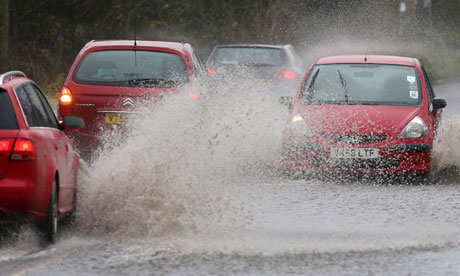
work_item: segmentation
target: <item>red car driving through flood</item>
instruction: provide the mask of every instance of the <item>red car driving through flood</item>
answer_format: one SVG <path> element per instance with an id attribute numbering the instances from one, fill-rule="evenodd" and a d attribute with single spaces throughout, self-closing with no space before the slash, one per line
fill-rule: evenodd
<path id="1" fill-rule="evenodd" d="M 72 141 L 62 131 L 67 128 L 77 128 L 83 126 L 83 121 L 77 118 L 66 116 L 64 122 L 59 122 L 50 106 L 37 85 L 20 71 L 12 71 L 0 75 L 0 216 L 0 222 L 19 216 L 31 217 L 38 221 L 49 242 L 54 242 L 57 231 L 58 220 L 74 212 L 76 207 L 77 175 L 80 155 L 75 151 Z"/>
<path id="2" fill-rule="evenodd" d="M 432 148 L 442 109 L 447 105 L 445 100 L 436 98 L 425 70 L 418 60 L 414 58 L 390 56 L 373 56 L 358 55 L 354 56 L 337 56 L 321 58 L 310 67 L 293 102 L 286 98 L 282 101 L 292 103 L 292 112 L 283 137 L 284 170 L 289 173 L 324 173 L 341 172 L 379 174 L 417 175 L 426 176 L 430 173 Z"/>
<path id="3" fill-rule="evenodd" d="M 165 42 L 137 40 L 105 40 L 103 41 L 90 41 L 81 50 L 75 59 L 66 78 L 59 97 L 59 116 L 72 115 L 82 118 L 85 122 L 86 127 L 68 131 L 74 140 L 79 151 L 85 156 L 90 156 L 94 150 L 100 147 L 102 134 L 110 130 L 123 128 L 122 126 L 129 122 L 137 107 L 145 101 L 151 101 L 156 102 L 166 95 L 183 91 L 193 98 L 198 98 L 198 91 L 193 91 L 191 84 L 195 78 L 204 75 L 206 71 L 202 62 L 190 44 L 178 42 Z"/>

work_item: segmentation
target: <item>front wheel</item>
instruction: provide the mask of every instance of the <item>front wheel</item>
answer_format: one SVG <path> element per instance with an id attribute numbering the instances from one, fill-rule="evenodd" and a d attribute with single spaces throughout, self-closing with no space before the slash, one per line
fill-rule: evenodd
<path id="1" fill-rule="evenodd" d="M 47 213 L 43 227 L 44 232 L 45 236 L 47 242 L 51 244 L 55 243 L 57 233 L 58 221 L 58 203 L 57 186 L 56 179 L 54 179 L 52 186 L 52 190 L 51 194 L 48 208 Z"/>

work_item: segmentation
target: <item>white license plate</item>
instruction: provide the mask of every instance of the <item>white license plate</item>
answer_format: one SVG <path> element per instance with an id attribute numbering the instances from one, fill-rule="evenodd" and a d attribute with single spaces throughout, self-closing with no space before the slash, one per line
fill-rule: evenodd
<path id="1" fill-rule="evenodd" d="M 331 148 L 330 155 L 331 158 L 346 158 L 367 159 L 373 159 L 378 158 L 380 157 L 379 153 L 379 149 L 373 148 Z"/>

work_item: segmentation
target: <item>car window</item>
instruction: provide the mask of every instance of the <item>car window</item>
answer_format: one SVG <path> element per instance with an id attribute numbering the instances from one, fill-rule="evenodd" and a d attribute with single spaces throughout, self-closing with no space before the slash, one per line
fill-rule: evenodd
<path id="1" fill-rule="evenodd" d="M 73 76 L 73 80 L 78 83 L 82 84 L 116 86 L 141 86 L 164 87 L 175 87 L 185 84 L 188 80 L 188 71 L 183 60 L 179 55 L 171 53 L 155 51 L 114 50 L 113 50 L 97 51 L 88 53 L 79 64 Z"/>
<path id="2" fill-rule="evenodd" d="M 40 119 L 29 98 L 24 88 L 24 86 L 20 86 L 15 88 L 15 91 L 22 109 L 24 114 L 24 116 L 29 127 L 36 127 L 40 126 Z"/>
<path id="3" fill-rule="evenodd" d="M 422 67 L 422 72 L 426 83 L 427 93 L 427 98 L 429 105 L 429 110 L 430 112 L 433 111 L 433 100 L 435 96 L 430 81 L 426 72 L 423 66 Z"/>
<path id="4" fill-rule="evenodd" d="M 55 127 L 48 115 L 36 91 L 32 88 L 31 84 L 27 84 L 19 87 L 15 88 L 16 94 L 18 98 L 28 125 L 30 127 Z"/>
<path id="5" fill-rule="evenodd" d="M 315 66 L 311 71 L 307 80 L 302 90 L 302 102 L 309 104 L 370 104 L 389 105 L 416 106 L 421 103 L 421 93 L 418 76 L 415 67 L 383 64 L 330 64 Z"/>
<path id="6" fill-rule="evenodd" d="M 45 106 L 41 97 L 40 98 L 41 93 L 32 83 L 28 83 L 24 85 L 24 87 L 27 92 L 32 104 L 38 115 L 38 117 L 40 121 L 40 126 L 44 127 L 48 127 L 57 128 L 56 120 L 52 117 L 54 117 L 54 114 L 51 110 L 51 113 L 46 110 Z"/>
<path id="7" fill-rule="evenodd" d="M 8 92 L 4 90 L 0 90 L 0 118 L 2 118 L 0 121 L 0 129 L 18 129 L 18 126 L 14 110 L 9 96 Z"/>
<path id="8" fill-rule="evenodd" d="M 41 102 L 41 106 L 38 110 L 43 110 L 46 112 L 47 122 L 47 126 L 54 128 L 58 128 L 58 124 L 55 113 L 53 111 L 43 94 L 37 86 L 31 83 L 29 83 L 25 86 L 27 91 L 28 89 L 30 93 L 34 95 L 33 97 L 37 96 L 39 101 Z"/>
<path id="9" fill-rule="evenodd" d="M 237 65 L 274 66 L 278 66 L 283 64 L 286 60 L 285 54 L 283 50 L 278 48 L 249 47 L 248 47 L 220 47 L 215 49 L 209 62 L 220 65 Z"/>

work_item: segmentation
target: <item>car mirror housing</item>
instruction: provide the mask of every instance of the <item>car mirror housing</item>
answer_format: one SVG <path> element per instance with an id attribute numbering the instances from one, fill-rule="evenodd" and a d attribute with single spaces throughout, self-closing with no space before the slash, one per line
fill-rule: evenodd
<path id="1" fill-rule="evenodd" d="M 436 98 L 434 99 L 433 100 L 433 104 L 435 109 L 442 109 L 442 108 L 446 107 L 447 104 L 445 99 Z"/>
<path id="2" fill-rule="evenodd" d="M 65 129 L 72 129 L 81 128 L 85 126 L 85 122 L 84 122 L 83 118 L 76 116 L 69 115 L 65 115 L 64 117 L 63 115 L 64 120 L 63 124 Z"/>

